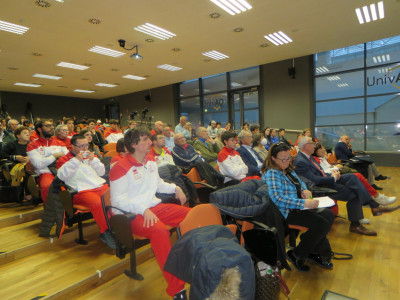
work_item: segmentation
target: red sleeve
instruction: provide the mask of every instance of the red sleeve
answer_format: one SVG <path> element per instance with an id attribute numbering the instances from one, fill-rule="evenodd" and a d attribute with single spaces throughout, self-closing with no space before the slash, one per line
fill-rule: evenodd
<path id="1" fill-rule="evenodd" d="M 67 162 L 68 160 L 69 162 L 70 157 L 69 159 L 68 155 L 69 154 L 65 155 L 59 158 L 56 163 L 56 167 L 57 169 L 61 168 L 61 166 Z"/>
<path id="2" fill-rule="evenodd" d="M 226 152 L 222 152 L 222 150 L 218 155 L 218 162 L 222 162 L 226 160 L 225 159 L 229 156 Z"/>

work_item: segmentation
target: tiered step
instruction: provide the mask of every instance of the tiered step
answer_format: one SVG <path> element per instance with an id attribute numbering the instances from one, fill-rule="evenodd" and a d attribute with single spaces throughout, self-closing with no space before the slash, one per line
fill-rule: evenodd
<path id="1" fill-rule="evenodd" d="M 40 219 L 43 213 L 43 206 L 41 205 L 35 206 L 31 205 L 26 202 L 22 204 L 14 203 L 0 203 L 0 229 L 5 227 L 30 221 Z"/>

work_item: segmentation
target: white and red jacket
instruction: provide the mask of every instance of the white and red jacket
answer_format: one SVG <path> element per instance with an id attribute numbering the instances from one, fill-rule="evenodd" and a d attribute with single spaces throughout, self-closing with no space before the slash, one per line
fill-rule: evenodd
<path id="1" fill-rule="evenodd" d="M 68 154 L 62 157 L 57 160 L 57 176 L 68 185 L 79 192 L 98 188 L 104 185 L 106 181 L 102 177 L 105 173 L 105 168 L 102 162 L 95 156 L 93 160 L 85 159 L 82 161 L 74 157 L 76 156 L 70 152 Z"/>
<path id="2" fill-rule="evenodd" d="M 239 180 L 243 180 L 248 172 L 248 168 L 242 159 L 239 153 L 233 149 L 225 147 L 219 152 L 217 162 L 221 174 L 232 177 L 233 178 L 225 177 L 225 182 L 232 180 L 232 178 Z"/>
<path id="3" fill-rule="evenodd" d="M 47 167 L 56 160 L 53 154 L 61 152 L 67 155 L 68 150 L 63 143 L 59 142 L 53 136 L 49 140 L 41 138 L 35 140 L 28 144 L 27 149 L 27 154 L 31 163 L 35 168 L 35 172 L 40 175 L 41 174 L 47 173 L 51 174 L 51 170 Z"/>
<path id="4" fill-rule="evenodd" d="M 161 203 L 161 200 L 155 196 L 156 192 L 160 193 L 175 194 L 176 185 L 164 182 L 159 176 L 157 166 L 155 162 L 147 158 L 144 164 L 140 163 L 129 154 L 126 154 L 124 158 L 116 163 L 115 163 L 110 172 L 110 176 L 111 200 L 112 206 L 120 208 L 126 211 L 142 215 L 146 209 L 151 208 Z M 113 212 L 117 214 L 121 214 L 121 212 L 113 208 Z"/>
<path id="5" fill-rule="evenodd" d="M 105 137 L 108 143 L 117 143 L 117 142 L 120 138 L 124 138 L 124 136 L 121 130 L 114 130 L 112 129 L 105 133 Z"/>
<path id="6" fill-rule="evenodd" d="M 152 147 L 151 151 L 148 153 L 147 158 L 156 162 L 158 167 L 159 167 L 166 164 L 170 164 L 175 165 L 173 158 L 170 152 L 167 147 L 165 147 L 163 148 L 161 153 L 159 153 L 154 149 L 156 148 Z"/>
<path id="7" fill-rule="evenodd" d="M 56 136 L 53 138 L 59 142 L 65 145 L 66 148 L 70 151 L 72 147 L 71 144 L 71 139 L 69 138 L 64 139 L 60 139 L 60 138 Z"/>

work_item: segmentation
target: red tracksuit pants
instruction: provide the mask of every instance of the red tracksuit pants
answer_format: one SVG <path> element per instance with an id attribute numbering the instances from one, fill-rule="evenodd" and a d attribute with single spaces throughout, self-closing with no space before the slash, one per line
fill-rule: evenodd
<path id="1" fill-rule="evenodd" d="M 49 173 L 44 173 L 40 175 L 38 181 L 41 192 L 41 197 L 44 205 L 46 204 L 46 200 L 49 188 L 55 176 Z"/>
<path id="2" fill-rule="evenodd" d="M 131 221 L 132 233 L 135 235 L 145 237 L 150 239 L 151 245 L 157 261 L 162 271 L 171 248 L 170 237 L 170 233 L 165 224 L 176 228 L 183 221 L 190 209 L 188 208 L 173 204 L 164 204 L 162 203 L 150 209 L 159 219 L 159 221 L 149 228 L 143 227 L 144 219 L 142 215 L 137 215 L 135 219 Z M 169 272 L 163 271 L 164 278 L 166 279 L 168 286 L 166 292 L 172 297 L 184 288 L 185 282 L 179 279 L 170 273 Z"/>
<path id="3" fill-rule="evenodd" d="M 88 208 L 92 214 L 95 221 L 100 229 L 100 233 L 102 233 L 108 229 L 102 206 L 101 197 L 103 193 L 110 187 L 106 184 L 96 189 L 82 191 L 76 194 L 73 199 L 73 203 L 75 204 L 84 206 Z"/>

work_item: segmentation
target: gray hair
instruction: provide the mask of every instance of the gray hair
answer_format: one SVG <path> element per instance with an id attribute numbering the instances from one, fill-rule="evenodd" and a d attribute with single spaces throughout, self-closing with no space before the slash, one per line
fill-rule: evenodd
<path id="1" fill-rule="evenodd" d="M 251 133 L 247 131 L 243 130 L 238 134 L 238 140 L 240 141 L 246 137 L 246 135 L 251 135 Z"/>
<path id="2" fill-rule="evenodd" d="M 303 149 L 304 146 L 308 143 L 309 143 L 310 140 L 313 140 L 309 137 L 306 137 L 304 136 L 300 138 L 298 144 L 299 149 Z"/>
<path id="3" fill-rule="evenodd" d="M 67 128 L 69 127 L 65 124 L 62 124 L 58 125 L 55 129 L 56 134 L 58 132 L 60 132 L 63 127 L 67 127 Z"/>
<path id="4" fill-rule="evenodd" d="M 183 134 L 179 133 L 176 133 L 174 136 L 174 141 L 182 137 L 184 137 Z"/>
<path id="5" fill-rule="evenodd" d="M 9 127 L 11 122 L 16 122 L 18 126 L 18 121 L 15 119 L 10 119 L 7 124 Z"/>
<path id="6" fill-rule="evenodd" d="M 199 127 L 198 129 L 197 127 L 196 134 L 198 137 L 199 135 L 199 133 L 204 130 L 208 131 L 207 130 L 205 127 Z"/>

